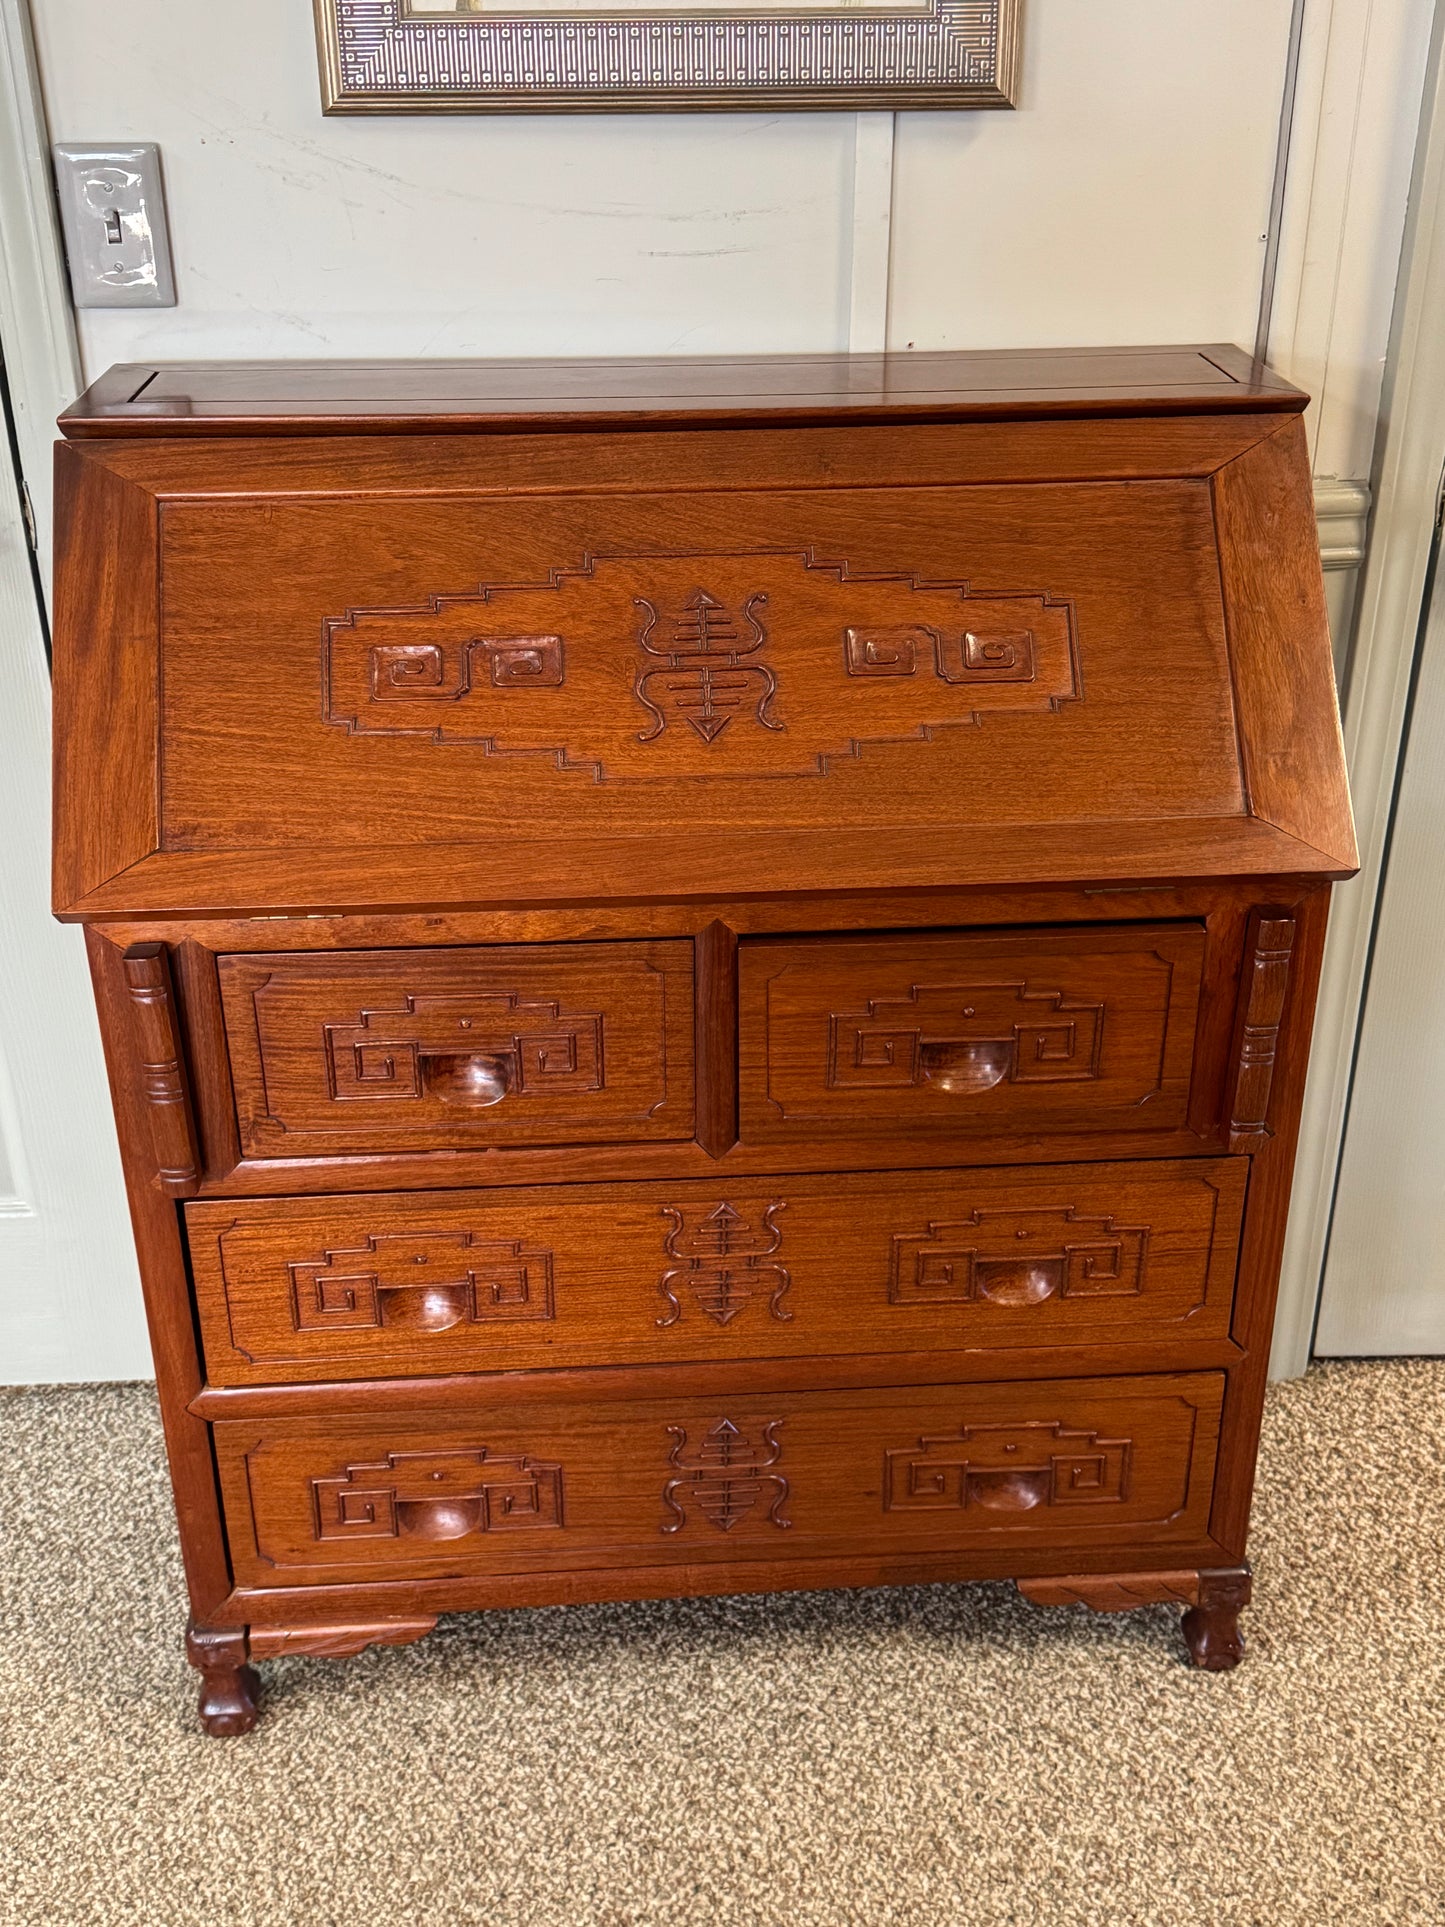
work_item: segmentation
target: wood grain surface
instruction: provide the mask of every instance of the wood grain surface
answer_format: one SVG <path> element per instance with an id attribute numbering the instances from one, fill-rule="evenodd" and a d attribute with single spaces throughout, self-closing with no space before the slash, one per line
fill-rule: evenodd
<path id="1" fill-rule="evenodd" d="M 67 415 L 58 459 L 55 910 L 87 931 L 152 1333 L 208 1729 L 239 1734 L 256 1718 L 255 1656 L 345 1653 L 422 1634 L 442 1611 L 797 1587 L 1013 1577 L 1038 1601 L 1185 1605 L 1189 1653 L 1207 1671 L 1237 1664 L 1253 1469 L 1330 883 L 1355 865 L 1298 392 L 1235 348 L 1183 348 L 593 363 L 221 364 L 113 369 Z"/>
<path id="2" fill-rule="evenodd" d="M 1242 1160 L 936 1172 L 892 1177 L 780 1177 L 771 1182 L 418 1194 L 253 1204 L 195 1204 L 185 1218 L 210 1383 L 221 1386 L 375 1376 L 923 1351 L 1075 1348 L 1172 1335 L 1205 1342 L 1228 1334 L 1246 1166 Z"/>
<path id="3" fill-rule="evenodd" d="M 1051 1548 L 1165 1545 L 1197 1539 L 1208 1507 L 1224 1377 L 1202 1375 L 846 1393 L 798 1393 L 706 1403 L 679 1393 L 621 1406 L 487 1404 L 444 1420 L 412 1418 L 400 1391 L 392 1415 L 220 1423 L 214 1432 L 238 1583 L 278 1585 L 536 1571 L 625 1563 L 710 1564 L 786 1551 L 791 1558 L 939 1551 L 998 1541 Z"/>

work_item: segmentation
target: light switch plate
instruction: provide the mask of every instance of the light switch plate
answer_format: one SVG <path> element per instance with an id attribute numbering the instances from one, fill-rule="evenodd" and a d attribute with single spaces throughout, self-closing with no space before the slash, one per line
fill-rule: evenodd
<path id="1" fill-rule="evenodd" d="M 57 187 L 75 304 L 77 308 L 175 306 L 176 300 L 158 146 L 150 143 L 120 146 L 62 143 L 54 147 Z"/>

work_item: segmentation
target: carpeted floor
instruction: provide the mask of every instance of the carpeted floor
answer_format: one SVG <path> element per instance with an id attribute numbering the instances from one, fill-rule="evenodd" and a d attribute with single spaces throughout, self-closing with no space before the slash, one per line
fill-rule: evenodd
<path id="1" fill-rule="evenodd" d="M 998 1586 L 527 1612 L 449 1621 L 424 1643 L 345 1662 L 273 1662 L 264 1722 L 249 1738 L 215 1743 L 198 1734 L 179 1640 L 185 1610 L 152 1394 L 138 1385 L 0 1395 L 0 1919 L 6 1927 L 468 1927 L 1167 1927 L 1445 1922 L 1445 1362 L 1329 1366 L 1271 1395 L 1254 1545 L 1258 1603 L 1247 1617 L 1251 1654 L 1236 1674 L 1204 1677 L 1183 1665 L 1172 1613 L 1035 1612 Z"/>

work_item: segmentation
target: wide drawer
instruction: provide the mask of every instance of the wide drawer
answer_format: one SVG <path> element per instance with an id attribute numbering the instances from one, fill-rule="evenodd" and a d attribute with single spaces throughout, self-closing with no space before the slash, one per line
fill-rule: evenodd
<path id="1" fill-rule="evenodd" d="M 1246 1168 L 1245 1160 L 1199 1160 L 712 1183 L 450 1193 L 188 1205 L 185 1214 L 209 1380 L 218 1385 L 597 1365 L 957 1349 L 1095 1346 L 1150 1337 L 1222 1338 L 1228 1331 Z"/>
<path id="2" fill-rule="evenodd" d="M 752 940 L 741 946 L 741 1132 L 745 1143 L 836 1136 L 1016 1139 L 1061 1132 L 1167 1132 L 1186 1125 L 1205 940 L 1199 925 L 1136 925 L 1007 932 Z"/>
<path id="3" fill-rule="evenodd" d="M 1222 1373 L 901 1390 L 797 1393 L 709 1402 L 680 1395 L 626 1403 L 478 1403 L 441 1418 L 409 1416 L 403 1388 L 391 1413 L 219 1422 L 214 1429 L 233 1567 L 238 1586 L 279 1586 L 764 1559 L 965 1550 L 986 1545 L 1077 1552 L 1198 1542 L 1206 1532 L 1224 1383 Z"/>
<path id="4" fill-rule="evenodd" d="M 693 1133 L 692 945 L 685 941 L 221 956 L 218 965 L 243 1152 L 254 1157 L 686 1139 Z"/>

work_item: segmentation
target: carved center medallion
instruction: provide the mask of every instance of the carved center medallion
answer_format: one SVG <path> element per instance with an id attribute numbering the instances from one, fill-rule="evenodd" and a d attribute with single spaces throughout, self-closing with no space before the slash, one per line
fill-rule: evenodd
<path id="1" fill-rule="evenodd" d="M 662 1273 L 659 1291 L 672 1309 L 655 1321 L 662 1329 L 677 1323 L 683 1315 L 680 1291 L 689 1291 L 701 1312 L 723 1327 L 741 1312 L 758 1290 L 768 1290 L 771 1316 L 785 1322 L 793 1315 L 780 1304 L 792 1281 L 784 1266 L 768 1262 L 781 1246 L 782 1236 L 775 1214 L 786 1207 L 779 1200 L 767 1206 L 756 1227 L 730 1203 L 721 1202 L 703 1216 L 674 1207 L 664 1207 L 662 1214 L 673 1225 L 663 1245 L 668 1256 L 679 1261 Z"/>
<path id="2" fill-rule="evenodd" d="M 792 1522 L 781 1514 L 789 1494 L 788 1479 L 770 1470 L 780 1458 L 782 1449 L 777 1437 L 782 1420 L 770 1421 L 763 1426 L 761 1444 L 755 1444 L 731 1421 L 723 1417 L 710 1428 L 699 1445 L 688 1452 L 686 1428 L 670 1425 L 667 1429 L 674 1442 L 668 1462 L 677 1474 L 665 1483 L 663 1502 L 674 1516 L 660 1528 L 665 1534 L 681 1531 L 688 1522 L 688 1503 L 714 1528 L 727 1533 L 753 1514 L 765 1496 L 769 1499 L 766 1520 L 778 1528 L 789 1528 Z"/>
<path id="3" fill-rule="evenodd" d="M 679 611 L 663 615 L 651 600 L 637 598 L 636 609 L 646 612 L 637 640 L 649 661 L 639 666 L 634 686 L 637 697 L 654 718 L 653 726 L 639 735 L 639 742 L 650 742 L 674 722 L 682 721 L 708 744 L 723 735 L 738 714 L 750 709 L 754 721 L 770 730 L 784 728 L 768 711 L 777 683 L 771 668 L 748 660 L 763 648 L 767 634 L 755 612 L 769 600 L 764 592 L 750 594 L 740 607 L 731 608 L 699 588 Z"/>

